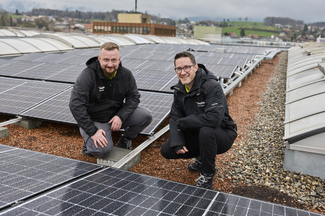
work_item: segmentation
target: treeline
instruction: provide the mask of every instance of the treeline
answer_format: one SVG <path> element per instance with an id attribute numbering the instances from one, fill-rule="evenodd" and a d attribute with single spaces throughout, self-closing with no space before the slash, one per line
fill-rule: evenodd
<path id="1" fill-rule="evenodd" d="M 313 25 L 319 27 L 324 27 L 325 26 L 325 22 L 316 22 L 314 23 L 310 23 Z"/>
<path id="2" fill-rule="evenodd" d="M 32 11 L 28 12 L 26 12 L 26 15 L 35 16 L 43 15 L 50 16 L 65 18 L 66 17 L 72 18 L 76 18 L 82 20 L 91 20 L 96 19 L 110 22 L 117 21 L 118 21 L 118 14 L 121 13 L 132 13 L 132 11 L 120 10 L 115 10 L 113 9 L 110 13 L 109 11 L 105 12 L 85 12 L 77 10 L 73 11 L 65 10 L 66 11 L 60 10 L 59 10 L 39 8 L 37 9 L 32 9 Z M 168 24 L 169 25 L 176 25 L 175 21 L 169 18 L 162 18 L 158 16 L 154 15 L 151 15 L 151 19 L 157 23 L 161 23 L 164 22 Z"/>
<path id="3" fill-rule="evenodd" d="M 27 15 L 34 16 L 44 15 L 49 16 L 60 17 L 64 18 L 65 17 L 82 19 L 87 20 L 93 19 L 97 19 L 109 21 L 116 21 L 118 13 L 125 13 L 128 11 L 118 10 L 112 10 L 110 13 L 109 11 L 105 12 L 85 12 L 76 10 L 74 11 L 70 11 L 66 10 L 66 11 L 61 10 L 47 9 L 40 8 L 36 9 L 35 8 L 30 11 L 31 12 L 26 12 Z"/>
<path id="4" fill-rule="evenodd" d="M 276 17 L 267 17 L 265 18 L 264 19 L 264 25 L 269 26 L 273 26 L 274 24 L 289 25 L 295 26 L 296 25 L 302 25 L 305 23 L 301 20 L 295 20 L 290 18 Z"/>

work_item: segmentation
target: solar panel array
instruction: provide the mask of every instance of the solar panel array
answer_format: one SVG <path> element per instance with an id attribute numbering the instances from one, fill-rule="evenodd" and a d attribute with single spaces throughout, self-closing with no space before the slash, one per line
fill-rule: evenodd
<path id="1" fill-rule="evenodd" d="M 43 102 L 24 112 L 19 114 L 24 117 L 29 117 L 48 120 L 52 121 L 68 123 L 77 124 L 70 111 L 69 106 L 69 101 L 71 93 L 72 88 L 69 89 L 55 96 L 48 100 Z M 168 116 L 172 101 L 173 95 L 169 94 L 153 93 L 145 92 L 141 92 L 141 101 L 140 106 L 149 110 L 153 117 L 151 124 L 142 131 L 141 134 L 146 135 L 152 135 L 156 129 L 164 119 Z"/>
<path id="2" fill-rule="evenodd" d="M 196 216 L 203 215 L 232 215 L 236 216 L 253 215 L 309 215 L 309 212 L 293 208 L 233 195 L 205 189 L 166 180 L 112 168 L 106 168 L 67 185 L 48 192 L 27 202 L 23 203 L 4 212 L 4 215 L 112 215 L 135 216 L 142 215 L 146 216 L 153 215 L 159 215 L 163 216 L 178 215 Z M 319 216 L 319 214 L 312 215 Z"/>
<path id="3" fill-rule="evenodd" d="M 71 85 L 64 84 L 60 83 L 56 83 L 42 82 L 23 80 L 3 78 L 0 78 L 0 113 L 12 114 L 17 115 L 25 110 L 29 109 L 59 93 L 65 89 L 69 88 Z"/>
<path id="4" fill-rule="evenodd" d="M 54 121 L 76 124 L 72 116 L 68 107 L 71 87 L 80 73 L 85 67 L 85 62 L 90 58 L 98 55 L 99 49 L 76 49 L 72 51 L 64 53 L 34 53 L 18 57 L 11 60 L 4 60 L 0 59 L 0 76 L 14 78 L 20 78 L 20 81 L 1 78 L 0 82 L 5 91 L 0 92 L 0 113 L 12 114 Z M 219 53 L 214 50 L 223 48 L 223 46 L 190 45 L 186 44 L 177 45 L 165 44 L 150 44 L 152 45 L 131 46 L 121 47 L 120 51 L 122 58 L 122 65 L 132 71 L 136 80 L 139 90 L 142 90 L 142 96 L 140 106 L 147 108 L 152 112 L 154 120 L 141 134 L 151 135 L 154 131 L 169 113 L 172 100 L 172 91 L 170 87 L 179 81 L 173 69 L 174 67 L 173 59 L 175 54 L 182 51 L 190 51 L 195 55 L 197 62 L 203 64 L 218 77 L 227 78 L 231 77 L 237 67 L 244 67 L 246 63 L 254 57 L 253 52 L 259 53 L 266 51 L 261 49 L 253 49 L 250 47 L 227 47 L 226 51 L 234 52 Z M 32 80 L 43 80 L 49 82 L 37 82 Z M 244 52 L 245 48 L 250 51 Z M 241 54 L 234 53 L 237 51 Z M 150 103 L 154 103 L 153 107 Z"/>
<path id="5" fill-rule="evenodd" d="M 20 149 L 0 144 L 0 209 L 13 204 L 44 191 L 52 188 L 76 178 L 97 170 L 101 168 L 101 166 L 84 162 L 42 153 L 28 150 Z"/>

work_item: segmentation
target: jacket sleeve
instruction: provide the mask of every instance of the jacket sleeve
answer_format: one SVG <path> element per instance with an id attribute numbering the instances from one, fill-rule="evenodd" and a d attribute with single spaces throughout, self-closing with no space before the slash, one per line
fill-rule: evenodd
<path id="1" fill-rule="evenodd" d="M 123 105 L 116 115 L 119 116 L 122 121 L 122 122 L 128 118 L 131 113 L 135 110 L 140 102 L 140 96 L 141 96 L 138 90 L 135 79 L 131 72 L 130 72 L 128 89 L 127 93 L 125 97 L 125 103 L 123 103 Z"/>
<path id="2" fill-rule="evenodd" d="M 196 114 L 189 115 L 183 118 L 178 119 L 176 123 L 179 129 L 184 130 L 192 130 L 199 129 L 202 127 L 211 127 L 215 128 L 221 125 L 225 112 L 225 108 L 226 98 L 222 89 L 220 85 L 217 81 L 213 80 L 209 80 L 204 84 L 209 87 L 206 89 L 206 93 L 205 106 L 204 113 Z"/>
<path id="3" fill-rule="evenodd" d="M 176 94 L 178 93 L 174 93 L 174 98 L 171 109 L 170 114 L 170 115 L 174 121 L 176 121 L 180 118 L 181 118 L 185 116 L 184 112 L 179 103 L 180 103 L 178 99 L 177 101 L 177 96 Z"/>
<path id="4" fill-rule="evenodd" d="M 91 137 L 92 136 L 96 133 L 98 129 L 90 118 L 89 113 L 88 115 L 87 109 L 89 106 L 89 95 L 90 87 L 92 83 L 91 76 L 90 78 L 89 73 L 86 72 L 86 68 L 78 77 L 75 83 L 71 92 L 71 95 L 69 105 L 70 111 L 80 127 Z"/>

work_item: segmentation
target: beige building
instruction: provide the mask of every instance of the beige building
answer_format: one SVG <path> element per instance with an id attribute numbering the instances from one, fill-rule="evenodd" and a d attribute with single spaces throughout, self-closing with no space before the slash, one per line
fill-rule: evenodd
<path id="1" fill-rule="evenodd" d="M 146 14 L 136 13 L 119 13 L 118 16 L 118 22 L 121 23 L 151 23 L 151 16 Z"/>
<path id="2" fill-rule="evenodd" d="M 209 26 L 194 26 L 194 38 L 202 40 L 209 42 L 219 42 L 221 41 L 222 29 L 221 27 Z"/>

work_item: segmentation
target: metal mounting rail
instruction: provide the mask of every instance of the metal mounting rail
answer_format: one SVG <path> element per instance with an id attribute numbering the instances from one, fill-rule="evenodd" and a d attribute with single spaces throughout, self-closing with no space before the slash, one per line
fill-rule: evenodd
<path id="1" fill-rule="evenodd" d="M 19 122 L 22 120 L 22 117 L 18 117 L 14 119 L 13 119 L 3 122 L 0 123 L 0 127 L 1 127 L 12 124 Z"/>
<path id="2" fill-rule="evenodd" d="M 148 146 L 162 135 L 169 130 L 169 124 L 162 129 L 156 133 L 154 135 L 149 137 L 148 140 L 145 141 L 140 145 L 125 156 L 113 165 L 112 167 L 119 168 L 123 167 L 124 165 L 125 164 L 131 160 L 132 160 L 132 158 L 139 154 L 143 150 Z"/>

